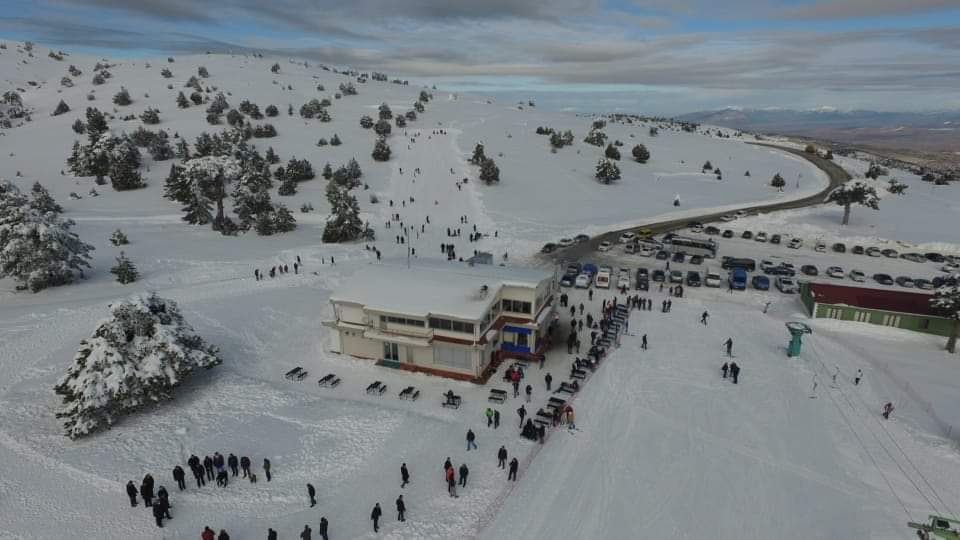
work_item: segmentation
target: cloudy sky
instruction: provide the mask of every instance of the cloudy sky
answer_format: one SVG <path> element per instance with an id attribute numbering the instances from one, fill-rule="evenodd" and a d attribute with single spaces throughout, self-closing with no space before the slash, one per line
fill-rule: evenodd
<path id="1" fill-rule="evenodd" d="M 670 114 L 728 106 L 808 108 L 823 106 L 885 110 L 960 110 L 960 0 L 227 0 L 0 0 L 0 36 L 65 49 L 135 57 L 147 54 L 254 50 L 361 69 L 377 69 L 439 87 L 519 99 L 533 96 L 541 106 L 591 111 L 608 110 Z"/>

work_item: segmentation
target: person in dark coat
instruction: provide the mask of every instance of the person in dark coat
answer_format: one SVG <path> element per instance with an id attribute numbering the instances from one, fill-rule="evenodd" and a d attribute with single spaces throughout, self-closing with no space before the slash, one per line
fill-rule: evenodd
<path id="1" fill-rule="evenodd" d="M 728 363 L 725 362 L 722 366 L 721 368 L 722 376 L 723 379 L 726 379 L 728 374 L 729 367 Z"/>
<path id="2" fill-rule="evenodd" d="M 501 446 L 499 450 L 497 455 L 498 459 L 498 464 L 500 468 L 506 468 L 506 461 L 508 457 L 508 453 L 504 446 Z"/>
<path id="3" fill-rule="evenodd" d="M 270 470 L 271 464 L 269 460 L 270 459 L 264 458 L 263 464 L 263 468 L 265 472 L 267 480 L 269 483 L 271 480 L 271 468 Z"/>
<path id="4" fill-rule="evenodd" d="M 197 483 L 198 488 L 205 486 L 205 468 L 201 465 L 196 466 L 198 467 L 192 468 L 192 472 L 194 476 Z"/>
<path id="5" fill-rule="evenodd" d="M 301 540 L 311 540 L 312 538 L 312 531 L 309 526 L 310 525 L 305 525 L 304 529 L 303 530 L 300 534 L 300 536 Z"/>
<path id="6" fill-rule="evenodd" d="M 235 455 L 231 453 L 227 460 L 228 465 L 232 473 L 232 476 L 238 476 L 239 470 L 238 463 L 238 459 Z"/>
<path id="7" fill-rule="evenodd" d="M 466 435 L 467 447 L 467 452 L 472 447 L 477 450 L 477 446 L 475 442 L 475 434 L 469 428 Z"/>
<path id="8" fill-rule="evenodd" d="M 316 504 L 316 497 L 315 499 L 316 492 L 314 486 L 308 482 L 307 487 L 308 494 L 310 501 L 310 507 L 314 507 Z"/>
<path id="9" fill-rule="evenodd" d="M 398 520 L 404 523 L 405 519 L 405 504 L 403 500 L 403 496 L 401 494 L 396 501 L 396 506 L 398 514 Z"/>
<path id="10" fill-rule="evenodd" d="M 247 478 L 251 474 L 250 470 L 251 462 L 248 456 L 242 456 L 240 459 L 240 466 L 243 473 L 243 478 Z"/>
<path id="11" fill-rule="evenodd" d="M 494 427 L 496 430 L 499 426 L 500 420 L 500 415 L 499 410 L 495 409 L 494 412 Z"/>
<path id="12" fill-rule="evenodd" d="M 207 476 L 207 480 L 212 481 L 215 479 L 214 472 L 214 468 L 215 464 L 213 459 L 209 455 L 204 457 L 203 463 L 203 467 L 206 472 Z"/>
<path id="13" fill-rule="evenodd" d="M 137 488 L 132 480 L 127 482 L 126 488 L 126 492 L 129 498 L 132 507 L 137 507 L 137 498 L 138 492 Z"/>
<path id="14" fill-rule="evenodd" d="M 225 469 L 218 471 L 216 480 L 218 486 L 223 487 L 227 487 L 229 479 L 228 471 Z"/>
<path id="15" fill-rule="evenodd" d="M 469 473 L 468 468 L 464 462 L 459 468 L 459 485 L 466 488 L 467 477 Z"/>
<path id="16" fill-rule="evenodd" d="M 401 488 L 404 488 L 409 482 L 409 473 L 407 467 L 404 462 L 401 466 L 401 475 L 402 481 Z"/>
<path id="17" fill-rule="evenodd" d="M 185 490 L 185 474 L 183 469 L 178 464 L 173 470 L 173 476 L 178 485 L 179 490 Z"/>
<path id="18" fill-rule="evenodd" d="M 230 538 L 226 531 L 222 528 L 221 530 L 218 536 L 217 535 L 217 540 L 230 540 Z"/>
<path id="19" fill-rule="evenodd" d="M 144 479 L 140 487 L 140 494 L 144 501 L 145 506 L 149 507 L 153 506 L 152 501 L 154 496 L 153 485 L 152 477 L 148 474 Z"/>
<path id="20" fill-rule="evenodd" d="M 215 452 L 212 463 L 214 468 L 218 470 L 225 468 L 225 460 L 223 456 L 219 452 Z"/>
<path id="21" fill-rule="evenodd" d="M 173 519 L 169 512 L 171 506 L 169 502 L 169 495 L 164 486 L 160 486 L 157 491 L 157 503 L 161 508 L 164 514 L 167 519 Z"/>
<path id="22" fill-rule="evenodd" d="M 520 418 L 520 423 L 519 427 L 523 427 L 524 418 L 525 418 L 527 412 L 524 406 L 522 404 L 517 410 L 517 412 Z"/>
<path id="23" fill-rule="evenodd" d="M 318 529 L 318 534 L 321 536 L 322 540 L 328 540 L 328 522 L 325 517 L 321 517 Z"/>
<path id="24" fill-rule="evenodd" d="M 154 517 L 157 525 L 159 528 L 163 528 L 163 523 L 164 511 L 161 505 L 159 503 L 153 506 L 152 511 Z"/>
<path id="25" fill-rule="evenodd" d="M 733 361 L 730 365 L 730 371 L 734 384 L 738 384 L 738 380 L 740 371 L 740 367 Z"/>
<path id="26" fill-rule="evenodd" d="M 373 522 L 374 532 L 379 532 L 379 527 L 378 523 L 380 516 L 381 518 L 382 512 L 379 503 L 376 503 L 372 511 L 371 515 L 371 519 Z"/>
<path id="27" fill-rule="evenodd" d="M 451 458 L 447 457 L 444 463 L 444 468 L 445 474 L 448 469 L 452 468 L 452 464 L 450 459 Z"/>
<path id="28" fill-rule="evenodd" d="M 268 533 L 267 540 L 276 540 L 278 539 L 277 532 L 271 528 L 268 528 Z"/>
<path id="29" fill-rule="evenodd" d="M 546 390 L 549 391 L 551 390 L 551 386 L 553 378 L 551 374 L 549 372 L 545 375 L 544 379 L 546 384 Z"/>
<path id="30" fill-rule="evenodd" d="M 518 460 L 514 457 L 510 462 L 509 467 L 508 480 L 516 481 L 516 477 L 519 465 Z"/>

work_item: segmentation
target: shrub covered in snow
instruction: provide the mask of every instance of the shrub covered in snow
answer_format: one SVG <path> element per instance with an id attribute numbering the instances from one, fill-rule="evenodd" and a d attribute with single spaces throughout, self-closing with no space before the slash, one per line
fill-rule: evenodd
<path id="1" fill-rule="evenodd" d="M 61 99 L 59 103 L 53 112 L 51 116 L 57 116 L 65 113 L 70 111 L 70 107 Z"/>
<path id="2" fill-rule="evenodd" d="M 933 296 L 930 301 L 932 307 L 954 321 L 952 332 L 948 339 L 946 349 L 952 353 L 956 353 L 956 345 L 957 341 L 960 336 L 960 273 L 956 273 L 944 279 L 944 281 L 935 291 Z"/>
<path id="3" fill-rule="evenodd" d="M 349 189 L 342 187 L 333 181 L 327 185 L 326 195 L 331 209 L 331 213 L 326 222 L 322 236 L 322 241 L 326 243 L 335 243 L 358 240 L 362 238 L 372 240 L 374 235 L 372 229 L 360 219 L 359 206 L 356 197 L 350 194 Z"/>
<path id="4" fill-rule="evenodd" d="M 387 120 L 380 119 L 374 126 L 374 130 L 379 137 L 384 137 L 390 134 L 392 130 L 391 125 Z"/>
<path id="5" fill-rule="evenodd" d="M 608 144 L 605 150 L 605 157 L 612 160 L 619 160 L 621 156 L 619 150 L 612 144 Z"/>
<path id="6" fill-rule="evenodd" d="M 141 121 L 145 124 L 151 125 L 160 124 L 159 110 L 154 108 L 149 108 L 140 115 Z"/>
<path id="7" fill-rule="evenodd" d="M 646 163 L 650 158 L 650 154 L 646 147 L 642 144 L 638 144 L 633 147 L 631 153 L 635 160 L 640 163 Z"/>
<path id="8" fill-rule="evenodd" d="M 391 149 L 383 137 L 377 139 L 372 154 L 374 160 L 383 162 L 389 160 L 391 155 Z"/>
<path id="9" fill-rule="evenodd" d="M 183 318 L 176 303 L 159 297 L 153 293 L 148 296 L 140 296 L 110 305 L 111 317 L 100 321 L 91 337 L 82 341 L 73 363 L 54 390 L 64 401 L 56 416 L 63 419 L 66 436 L 74 439 L 110 427 L 121 417 L 150 405 L 173 399 L 174 390 L 197 368 L 212 368 L 222 363 L 216 348 L 206 343 Z"/>
<path id="10" fill-rule="evenodd" d="M 120 106 L 126 106 L 131 104 L 132 100 L 128 91 L 122 86 L 120 90 L 115 94 L 113 98 L 113 103 Z"/>
<path id="11" fill-rule="evenodd" d="M 135 266 L 130 259 L 125 256 L 124 252 L 121 252 L 119 257 L 116 258 L 117 264 L 110 269 L 110 272 L 115 275 L 118 282 L 125 285 L 137 281 L 139 274 Z"/>
<path id="12" fill-rule="evenodd" d="M 265 112 L 266 116 L 271 117 L 277 117 L 279 112 L 277 107 L 273 104 L 269 105 L 265 108 Z"/>
<path id="13" fill-rule="evenodd" d="M 111 244 L 115 246 L 126 245 L 130 243 L 127 237 L 120 229 L 116 229 L 111 235 L 110 240 Z"/>
<path id="14" fill-rule="evenodd" d="M 606 159 L 601 159 L 596 166 L 595 177 L 601 182 L 605 184 L 609 184 L 621 178 L 621 174 L 619 169 L 613 161 Z"/>
<path id="15" fill-rule="evenodd" d="M 602 147 L 607 138 L 606 134 L 599 130 L 591 130 L 587 137 L 585 137 L 584 142 L 598 147 Z"/>
<path id="16" fill-rule="evenodd" d="M 492 158 L 486 158 L 481 162 L 480 175 L 480 180 L 487 184 L 499 183 L 500 179 L 499 174 L 499 169 L 495 162 Z"/>

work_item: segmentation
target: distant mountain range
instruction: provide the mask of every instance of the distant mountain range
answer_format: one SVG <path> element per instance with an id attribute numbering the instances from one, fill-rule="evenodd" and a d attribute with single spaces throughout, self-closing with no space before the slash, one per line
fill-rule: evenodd
<path id="1" fill-rule="evenodd" d="M 677 119 L 759 133 L 790 135 L 829 141 L 845 144 L 896 150 L 942 153 L 954 153 L 960 150 L 960 111 L 918 112 L 886 112 L 863 110 L 844 111 L 830 107 L 802 110 L 774 108 L 756 109 L 729 107 L 721 110 L 703 111 L 680 115 Z"/>

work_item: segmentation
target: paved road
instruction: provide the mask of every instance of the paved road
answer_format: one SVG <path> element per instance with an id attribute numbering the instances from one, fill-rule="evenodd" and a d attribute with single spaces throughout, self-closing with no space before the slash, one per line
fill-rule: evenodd
<path id="1" fill-rule="evenodd" d="M 621 234 L 627 231 L 635 231 L 642 228 L 649 228 L 657 235 L 684 228 L 686 224 L 692 221 L 698 221 L 705 224 L 719 221 L 720 217 L 735 211 L 729 209 L 722 212 L 718 212 L 686 217 L 679 219 L 637 225 L 629 228 L 616 230 L 595 236 L 588 242 L 561 249 L 549 254 L 538 254 L 544 262 L 559 263 L 564 261 L 579 260 L 598 256 L 597 248 L 602 241 L 608 241 L 616 245 Z M 754 213 L 806 207 L 823 203 L 830 192 L 839 185 L 851 179 L 850 175 L 841 167 L 832 161 L 794 149 L 766 143 L 747 143 L 775 148 L 781 151 L 794 154 L 807 160 L 826 173 L 829 179 L 828 187 L 815 194 L 804 198 L 789 201 L 743 207 L 738 209 Z"/>

